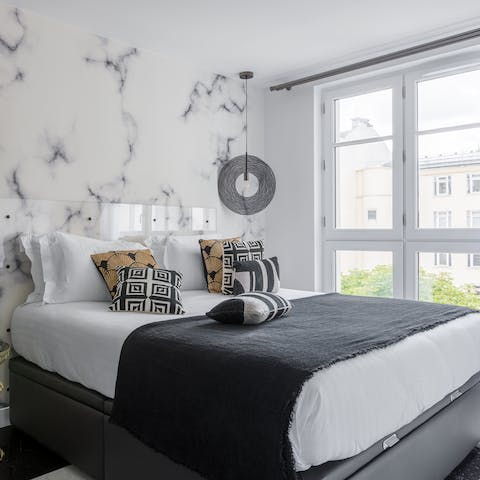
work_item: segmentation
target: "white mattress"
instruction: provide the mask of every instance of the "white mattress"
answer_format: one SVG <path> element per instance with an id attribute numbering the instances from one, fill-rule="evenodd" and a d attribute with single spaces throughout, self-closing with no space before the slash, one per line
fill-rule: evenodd
<path id="1" fill-rule="evenodd" d="M 316 374 L 305 385 L 296 405 L 290 431 L 297 472 L 328 461 L 348 458 L 365 450 L 377 441 L 399 429 L 463 384 L 480 369 L 480 314 L 472 314 L 429 331 L 412 336 L 390 347 L 372 352 L 337 364 Z M 52 371 L 112 398 L 114 394 L 118 363 L 122 345 L 128 334 L 140 325 L 173 317 L 145 314 L 109 312 L 106 302 L 78 302 L 52 305 L 30 304 L 16 308 L 12 324 L 13 347 L 20 355 L 47 370 Z M 202 314 L 224 299 L 222 295 L 210 294 L 204 291 L 185 291 L 183 297 L 188 315 Z M 290 299 L 309 296 L 314 293 L 282 289 L 281 294 Z"/>

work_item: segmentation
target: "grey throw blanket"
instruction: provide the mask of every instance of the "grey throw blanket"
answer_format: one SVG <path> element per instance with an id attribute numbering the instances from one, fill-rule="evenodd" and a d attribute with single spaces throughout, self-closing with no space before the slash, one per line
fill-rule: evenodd
<path id="1" fill-rule="evenodd" d="M 393 344 L 413 334 L 427 330 L 472 312 L 467 308 L 399 300 L 347 296 L 328 294 L 296 300 L 290 316 L 252 327 L 220 324 L 206 317 L 183 318 L 145 325 L 134 331 L 126 340 L 122 350 L 116 387 L 116 392 L 111 421 L 127 429 L 146 444 L 211 480 L 292 480 L 296 478 L 288 432 L 295 401 L 305 382 L 317 371 L 340 361 Z"/>

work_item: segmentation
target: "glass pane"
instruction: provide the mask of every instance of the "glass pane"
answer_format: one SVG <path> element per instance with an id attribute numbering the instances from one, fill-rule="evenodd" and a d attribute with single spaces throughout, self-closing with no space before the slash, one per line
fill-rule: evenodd
<path id="1" fill-rule="evenodd" d="M 392 141 L 381 141 L 371 143 L 340 147 L 336 147 L 336 228 L 367 229 L 392 229 Z"/>
<path id="2" fill-rule="evenodd" d="M 143 232 L 143 225 L 142 218 L 143 220 L 144 207 L 143 205 L 127 204 L 119 204 L 112 207 L 115 213 L 112 217 L 112 221 L 115 223 L 120 235 L 125 235 Z"/>
<path id="3" fill-rule="evenodd" d="M 480 122 L 480 69 L 469 72 L 418 82 L 418 130 L 425 130 Z"/>
<path id="4" fill-rule="evenodd" d="M 392 135 L 392 89 L 387 89 L 366 94 L 345 98 L 339 99 L 335 101 L 336 122 L 336 132 L 335 134 L 336 142 L 343 142 Z"/>
<path id="5" fill-rule="evenodd" d="M 367 296 L 388 297 L 393 297 L 393 254 L 389 251 L 336 251 L 336 279 L 337 291 L 343 294 Z"/>
<path id="6" fill-rule="evenodd" d="M 477 212 L 480 211 L 480 129 L 470 129 L 444 133 L 419 135 L 418 144 L 419 228 L 480 228 Z"/>
<path id="7" fill-rule="evenodd" d="M 460 305 L 480 309 L 480 253 L 419 252 L 419 287 L 418 296 L 419 300 L 439 303 Z"/>

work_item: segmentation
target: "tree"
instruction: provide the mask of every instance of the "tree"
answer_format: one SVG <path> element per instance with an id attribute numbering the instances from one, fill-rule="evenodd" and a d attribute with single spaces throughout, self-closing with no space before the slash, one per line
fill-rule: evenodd
<path id="1" fill-rule="evenodd" d="M 423 269 L 420 269 L 419 282 L 419 300 L 439 303 L 460 305 L 476 309 L 480 309 L 480 296 L 477 292 L 477 288 L 471 284 L 466 284 L 459 286 L 455 285 L 452 276 L 448 273 L 444 272 L 437 274 L 427 272 Z M 388 297 L 393 296 L 393 283 L 392 266 L 388 265 L 379 265 L 371 269 L 354 269 L 347 273 L 341 275 L 341 293 L 354 295 Z"/>
<path id="2" fill-rule="evenodd" d="M 387 265 L 379 265 L 370 270 L 362 269 L 353 269 L 347 274 L 342 274 L 341 279 L 341 292 L 345 294 L 365 296 L 369 296 L 388 297 L 393 296 L 393 292 L 392 267 Z"/>
<path id="3" fill-rule="evenodd" d="M 436 303 L 452 304 L 457 305 L 464 306 L 476 309 L 480 309 L 480 296 L 477 292 L 477 288 L 471 284 L 464 284 L 459 286 L 455 285 L 451 274 L 444 272 L 437 274 L 428 273 L 421 268 L 419 282 L 419 300 L 432 301 Z"/>

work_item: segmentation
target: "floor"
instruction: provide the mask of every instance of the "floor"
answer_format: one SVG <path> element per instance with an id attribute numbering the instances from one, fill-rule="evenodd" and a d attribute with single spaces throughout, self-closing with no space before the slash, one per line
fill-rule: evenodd
<path id="1" fill-rule="evenodd" d="M 4 453 L 4 457 L 0 461 L 0 480 L 93 480 L 74 467 L 67 464 L 64 460 L 45 448 L 29 437 L 12 427 L 0 428 L 0 447 Z M 480 480 L 480 448 L 475 448 L 468 456 L 445 480 Z"/>

